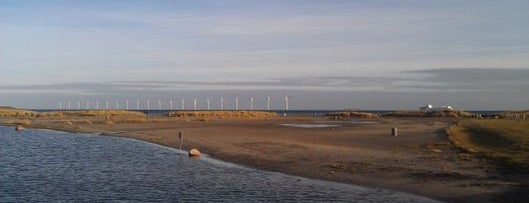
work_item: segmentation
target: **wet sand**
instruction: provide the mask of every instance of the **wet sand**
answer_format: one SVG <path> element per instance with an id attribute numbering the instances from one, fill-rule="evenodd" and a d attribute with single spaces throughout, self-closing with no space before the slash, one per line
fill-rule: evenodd
<path id="1" fill-rule="evenodd" d="M 458 121 L 453 119 L 427 118 L 389 118 L 370 120 L 359 122 L 332 121 L 324 118 L 306 117 L 285 117 L 265 119 L 207 119 L 150 117 L 144 122 L 122 122 L 116 121 L 112 123 L 93 122 L 88 118 L 69 118 L 68 122 L 52 120 L 37 120 L 29 127 L 44 128 L 74 132 L 102 133 L 106 135 L 127 137 L 176 148 L 178 147 L 178 132 L 184 132 L 184 151 L 196 147 L 204 154 L 218 159 L 259 169 L 305 177 L 353 184 L 363 186 L 390 189 L 411 193 L 449 202 L 495 202 L 502 201 L 502 194 L 514 189 L 516 177 L 499 173 L 494 170 L 494 166 L 473 154 L 469 154 L 457 149 L 449 142 L 444 129 Z M 303 128 L 283 124 L 298 124 L 339 125 L 339 127 Z M 391 136 L 391 127 L 398 127 L 398 137 Z"/>

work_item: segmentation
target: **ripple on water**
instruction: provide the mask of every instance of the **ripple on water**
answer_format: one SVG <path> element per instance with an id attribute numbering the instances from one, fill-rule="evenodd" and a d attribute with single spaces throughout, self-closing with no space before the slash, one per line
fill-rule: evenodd
<path id="1" fill-rule="evenodd" d="M 133 140 L 113 137 L 79 134 L 59 133 L 51 131 L 29 130 L 17 133 L 10 128 L 0 127 L 0 202 L 51 201 L 114 201 L 147 202 L 201 202 L 208 201 L 231 202 L 319 202 L 325 201 L 352 202 L 435 202 L 429 199 L 388 190 L 372 189 L 343 184 L 307 179 L 275 173 L 261 171 L 244 167 L 236 167 L 206 158 L 200 160 L 190 159 L 181 151 Z"/>

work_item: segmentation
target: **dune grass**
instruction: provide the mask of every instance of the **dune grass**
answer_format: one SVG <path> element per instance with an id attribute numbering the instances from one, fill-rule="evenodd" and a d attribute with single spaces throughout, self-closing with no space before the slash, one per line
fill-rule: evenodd
<path id="1" fill-rule="evenodd" d="M 361 112 L 333 112 L 326 115 L 324 116 L 331 117 L 336 117 L 340 119 L 355 118 L 379 118 L 379 115 L 371 113 Z"/>
<path id="2" fill-rule="evenodd" d="M 44 112 L 39 114 L 39 117 L 65 117 L 70 116 L 89 117 L 105 116 L 130 117 L 143 117 L 147 116 L 144 113 L 140 112 L 131 111 L 123 110 L 88 110 L 84 111 L 62 111 Z"/>
<path id="3" fill-rule="evenodd" d="M 214 118 L 264 118 L 275 117 L 279 115 L 277 113 L 260 111 L 176 111 L 174 112 L 170 112 L 169 115 L 171 117 L 200 117 L 205 118 L 203 117 Z"/>
<path id="4" fill-rule="evenodd" d="M 62 111 L 40 112 L 36 112 L 27 110 L 8 108 L 0 108 L 0 117 L 9 118 L 38 118 L 61 117 L 96 117 L 101 116 L 124 117 L 138 117 L 142 118 L 147 116 L 144 113 L 140 112 L 121 110 L 97 110 L 75 111 Z"/>
<path id="5" fill-rule="evenodd" d="M 19 109 L 9 108 L 0 108 L 0 117 L 7 117 L 26 118 L 31 118 L 36 117 L 39 113 L 32 111 Z"/>
<path id="6" fill-rule="evenodd" d="M 381 116 L 386 117 L 440 117 L 461 118 L 469 118 L 473 116 L 471 113 L 459 110 L 443 110 L 441 111 L 426 112 L 420 111 L 398 111 L 385 113 Z"/>
<path id="7" fill-rule="evenodd" d="M 447 132 L 451 141 L 457 146 L 471 152 L 475 152 L 481 154 L 486 157 L 498 161 L 504 170 L 518 172 L 529 172 L 529 122 L 524 122 L 500 119 L 501 120 L 464 120 L 449 128 Z"/>

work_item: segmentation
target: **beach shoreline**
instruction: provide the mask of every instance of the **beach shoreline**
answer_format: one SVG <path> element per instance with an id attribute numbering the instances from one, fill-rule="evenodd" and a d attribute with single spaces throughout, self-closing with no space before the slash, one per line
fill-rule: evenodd
<path id="1" fill-rule="evenodd" d="M 184 136 L 183 150 L 198 148 L 202 152 L 216 159 L 257 169 L 316 179 L 345 183 L 366 187 L 389 189 L 449 202 L 494 202 L 494 198 L 513 188 L 515 182 L 505 180 L 501 175 L 494 172 L 494 167 L 487 162 L 476 157 L 472 154 L 464 153 L 452 145 L 446 138 L 445 129 L 458 121 L 458 119 L 442 118 L 404 118 L 362 119 L 367 122 L 332 121 L 322 117 L 285 117 L 246 119 L 234 118 L 230 119 L 211 118 L 205 119 L 183 118 L 149 117 L 144 121 L 103 123 L 84 117 L 63 119 L 34 119 L 27 127 L 48 129 L 78 133 L 89 133 L 130 138 L 149 142 L 173 148 L 178 148 L 177 132 L 182 132 Z M 295 127 L 296 124 L 316 124 L 338 124 L 338 127 L 325 127 L 305 128 Z M 391 136 L 391 127 L 399 127 L 399 136 L 395 137 Z M 286 126 L 281 124 L 292 124 L 295 126 Z"/>

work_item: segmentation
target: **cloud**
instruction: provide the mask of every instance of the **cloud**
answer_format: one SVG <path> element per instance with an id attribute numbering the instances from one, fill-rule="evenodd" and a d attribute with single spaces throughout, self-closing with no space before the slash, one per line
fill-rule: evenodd
<path id="1" fill-rule="evenodd" d="M 375 91 L 382 92 L 471 92 L 475 91 L 488 92 L 504 91 L 509 92 L 527 92 L 529 87 L 529 69 L 432 69 L 428 70 L 407 71 L 396 73 L 390 77 L 381 77 L 373 76 L 359 77 L 337 76 L 303 77 L 293 77 L 271 78 L 266 80 L 248 81 L 202 81 L 184 80 L 162 81 L 122 81 L 95 83 L 71 83 L 44 85 L 16 85 L 0 86 L 3 93 L 39 92 L 43 93 L 48 92 L 52 93 L 63 92 L 82 94 L 122 94 L 147 91 L 161 92 L 182 91 L 243 90 L 279 90 L 283 91 L 294 90 L 302 90 L 328 92 L 371 92 Z"/>

